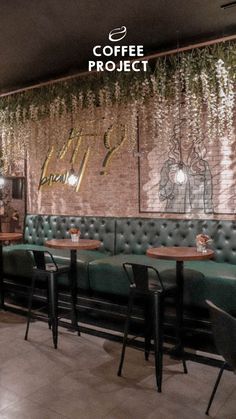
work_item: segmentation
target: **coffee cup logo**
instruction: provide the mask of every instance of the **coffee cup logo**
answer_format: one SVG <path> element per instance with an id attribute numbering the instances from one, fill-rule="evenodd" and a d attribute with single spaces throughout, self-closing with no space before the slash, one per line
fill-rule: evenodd
<path id="1" fill-rule="evenodd" d="M 110 31 L 109 36 L 109 40 L 113 42 L 116 42 L 120 41 L 126 36 L 127 32 L 127 28 L 124 26 L 113 29 L 113 30 Z"/>
<path id="2" fill-rule="evenodd" d="M 101 72 L 105 71 L 110 72 L 116 71 L 117 72 L 128 72 L 132 71 L 134 72 L 147 71 L 148 61 L 138 58 L 140 57 L 144 57 L 143 45 L 122 45 L 118 44 L 127 34 L 127 29 L 125 26 L 121 26 L 110 31 L 108 37 L 110 42 L 115 42 L 115 45 L 97 45 L 93 47 L 93 54 L 96 58 L 98 57 L 101 59 L 91 60 L 88 63 L 88 71 L 94 71 Z M 114 57 L 114 60 L 111 58 Z M 120 60 L 117 59 L 120 57 Z"/>

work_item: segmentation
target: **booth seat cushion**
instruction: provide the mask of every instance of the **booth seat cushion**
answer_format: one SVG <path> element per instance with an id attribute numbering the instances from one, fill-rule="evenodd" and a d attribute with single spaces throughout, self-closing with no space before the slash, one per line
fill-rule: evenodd
<path id="1" fill-rule="evenodd" d="M 123 268 L 123 263 L 127 262 L 134 263 L 139 263 L 148 266 L 154 266 L 159 272 L 164 285 L 166 282 L 176 284 L 176 271 L 175 262 L 162 260 L 152 259 L 144 255 L 118 255 L 110 257 L 101 259 L 94 261 L 89 264 L 89 274 L 90 286 L 92 290 L 97 292 L 122 295 L 123 296 L 127 296 L 129 292 L 129 283 Z M 203 280 L 204 278 L 202 273 L 188 269 L 184 271 L 186 282 L 191 281 L 194 279 Z"/>
<path id="2" fill-rule="evenodd" d="M 104 258 L 104 253 L 100 252 L 96 250 L 81 250 L 77 252 L 77 284 L 78 288 L 85 290 L 89 290 L 90 286 L 89 284 L 88 271 L 88 266 L 90 262 Z M 54 255 L 55 261 L 59 264 L 70 264 L 70 251 L 68 250 L 63 251 L 55 249 L 47 249 Z M 68 280 L 66 278 L 64 286 Z"/>
<path id="3" fill-rule="evenodd" d="M 42 246 L 30 244 L 20 244 L 16 245 L 5 246 L 3 249 L 4 273 L 7 276 L 18 278 L 19 282 L 23 278 L 29 279 L 32 277 L 33 263 L 33 258 L 29 250 L 30 249 L 49 251 L 54 257 L 56 263 L 70 266 L 70 252 L 66 250 L 63 251 Z M 77 252 L 77 270 L 78 274 L 77 283 L 78 288 L 85 290 L 89 289 L 88 269 L 88 265 L 90 261 L 104 257 L 104 253 L 96 251 L 82 251 Z M 68 277 L 64 275 L 58 278 L 59 285 L 68 286 Z"/>
<path id="4" fill-rule="evenodd" d="M 224 309 L 236 314 L 235 296 L 236 296 L 236 265 L 210 261 L 198 261 L 196 262 L 184 262 L 184 303 L 189 306 L 196 307 L 206 307 L 205 300 L 211 300 Z M 126 276 L 121 265 L 125 262 L 138 263 L 154 266 L 159 272 L 163 281 L 167 281 L 173 283 L 176 279 L 175 262 L 155 259 L 142 255 L 127 255 L 123 254 L 101 259 L 94 261 L 89 264 L 89 276 L 91 289 L 98 292 L 119 294 L 120 295 L 127 295 L 129 291 L 129 284 Z"/>
<path id="5" fill-rule="evenodd" d="M 17 245 L 3 246 L 3 267 L 4 275 L 9 276 L 13 276 L 19 278 L 19 280 L 23 277 L 28 279 L 33 277 L 32 276 L 33 263 L 33 259 L 32 254 L 28 251 L 30 245 L 21 244 Z M 49 250 L 43 247 L 44 246 L 31 245 L 30 248 L 37 250 Z"/>
<path id="6" fill-rule="evenodd" d="M 232 313 L 236 313 L 236 265 L 211 261 L 200 261 L 196 262 L 185 262 L 185 268 L 196 269 L 205 275 L 204 281 L 199 281 L 194 278 L 191 282 L 185 281 L 185 288 L 186 296 L 191 304 L 197 306 L 206 306 L 205 301 L 206 299 L 212 301 L 223 309 Z"/>

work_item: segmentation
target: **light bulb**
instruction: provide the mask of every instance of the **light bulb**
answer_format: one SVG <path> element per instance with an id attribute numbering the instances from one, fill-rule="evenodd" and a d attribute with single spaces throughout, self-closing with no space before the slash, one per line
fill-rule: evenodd
<path id="1" fill-rule="evenodd" d="M 69 178 L 68 176 L 68 181 L 67 181 L 70 186 L 75 186 L 78 180 L 78 177 L 76 175 L 72 174 L 70 174 Z"/>
<path id="2" fill-rule="evenodd" d="M 179 168 L 176 173 L 175 176 L 175 183 L 179 185 L 183 185 L 187 180 L 187 176 L 182 167 L 179 167 Z"/>
<path id="3" fill-rule="evenodd" d="M 5 181 L 4 177 L 1 175 L 0 176 L 0 188 L 3 188 Z"/>

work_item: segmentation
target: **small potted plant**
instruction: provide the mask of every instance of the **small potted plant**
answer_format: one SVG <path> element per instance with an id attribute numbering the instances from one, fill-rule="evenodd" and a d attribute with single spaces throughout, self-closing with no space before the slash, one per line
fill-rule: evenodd
<path id="1" fill-rule="evenodd" d="M 200 234 L 196 236 L 196 242 L 197 252 L 201 252 L 203 253 L 207 251 L 207 244 L 212 241 L 211 240 L 209 236 L 205 234 Z"/>
<path id="2" fill-rule="evenodd" d="M 69 231 L 71 238 L 71 239 L 73 242 L 77 242 L 79 241 L 80 231 L 79 229 L 75 228 L 71 228 Z"/>

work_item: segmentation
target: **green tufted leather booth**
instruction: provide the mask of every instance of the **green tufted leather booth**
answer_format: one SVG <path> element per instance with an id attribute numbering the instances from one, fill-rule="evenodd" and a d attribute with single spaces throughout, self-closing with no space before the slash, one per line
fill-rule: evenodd
<path id="1" fill-rule="evenodd" d="M 33 261 L 27 249 L 37 248 L 43 246 L 46 241 L 55 238 L 70 238 L 69 229 L 73 227 L 79 228 L 81 232 L 81 237 L 89 239 L 96 239 L 101 241 L 101 246 L 99 250 L 91 251 L 83 251 L 77 252 L 77 263 L 79 274 L 78 287 L 84 290 L 90 290 L 88 274 L 88 263 L 95 259 L 103 258 L 104 254 L 109 255 L 114 254 L 115 220 L 111 218 L 59 216 L 49 215 L 27 215 L 25 219 L 24 238 L 24 244 L 11 245 L 4 248 L 4 273 L 9 278 L 14 278 L 18 281 L 31 278 L 33 266 Z M 57 263 L 70 263 L 70 254 L 69 250 L 62 251 L 60 250 L 45 248 L 53 254 Z"/>
<path id="2" fill-rule="evenodd" d="M 25 244 L 8 246 L 4 248 L 4 270 L 6 277 L 14 278 L 19 282 L 26 278 L 31 278 L 32 262 L 27 248 L 34 246 L 42 246 L 46 240 L 54 238 L 65 238 L 70 236 L 68 232 L 71 227 L 76 227 L 80 229 L 82 238 L 99 239 L 102 243 L 101 249 L 94 251 L 78 251 L 77 263 L 79 268 L 78 287 L 87 292 L 111 294 L 124 297 L 128 292 L 128 284 L 122 268 L 122 262 L 129 261 L 142 263 L 154 266 L 171 281 L 175 281 L 175 262 L 151 259 L 146 256 L 147 247 L 168 246 L 195 246 L 195 236 L 201 232 L 209 235 L 213 241 L 211 246 L 215 252 L 215 257 L 214 261 L 185 262 L 185 291 L 184 300 L 186 305 L 198 307 L 204 307 L 206 298 L 227 310 L 235 312 L 236 308 L 236 221 L 191 220 L 129 218 L 87 217 L 52 216 L 46 215 L 27 215 L 25 222 Z M 69 252 L 53 250 L 54 255 L 58 263 L 69 263 Z"/>
<path id="3" fill-rule="evenodd" d="M 169 280 L 175 280 L 175 262 L 162 260 L 151 259 L 145 255 L 147 247 L 170 246 L 195 246 L 195 236 L 200 233 L 208 234 L 213 239 L 211 247 L 215 252 L 214 261 L 185 262 L 185 288 L 184 301 L 187 306 L 205 307 L 205 299 L 211 300 L 226 310 L 236 313 L 236 221 L 194 220 L 127 218 L 116 219 L 116 232 L 115 255 L 92 261 L 89 265 L 89 275 L 90 285 L 93 290 L 102 291 L 110 290 L 124 296 L 127 292 L 127 284 L 122 269 L 122 263 L 128 260 L 145 264 L 151 264 L 157 268 L 162 275 L 165 270 L 165 277 L 168 273 Z"/>

